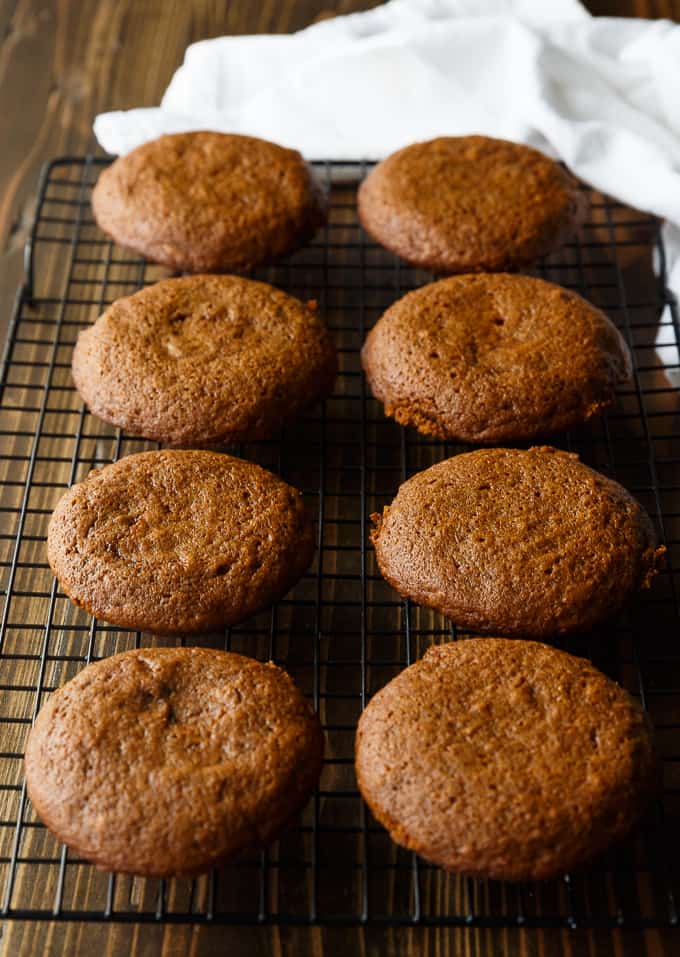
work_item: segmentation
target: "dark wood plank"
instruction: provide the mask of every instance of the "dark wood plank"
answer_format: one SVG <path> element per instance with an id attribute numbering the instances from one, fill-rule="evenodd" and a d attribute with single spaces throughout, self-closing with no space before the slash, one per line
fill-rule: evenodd
<path id="1" fill-rule="evenodd" d="M 127 957 L 244 957 L 351 957 L 358 955 L 370 957 L 527 957 L 677 957 L 677 932 L 626 932 L 622 931 L 592 932 L 549 930 L 534 931 L 515 929 L 498 931 L 475 929 L 434 929 L 402 928 L 397 930 L 327 929 L 283 929 L 204 927 L 158 927 L 121 925 L 39 924 L 27 922 L 8 926 L 1 957 L 34 957 L 39 954 Z"/>
<path id="2" fill-rule="evenodd" d="M 4 328 L 14 290 L 22 277 L 22 251 L 30 221 L 38 172 L 47 159 L 66 152 L 81 153 L 94 147 L 90 124 L 97 111 L 157 104 L 188 43 L 211 36 L 257 32 L 285 32 L 301 28 L 320 16 L 374 7 L 376 0 L 243 0 L 229 4 L 205 0 L 0 0 L 0 111 L 3 148 L 0 152 L 0 338 L 4 338 Z M 35 954 L 170 955 L 273 955 L 303 957 L 325 954 L 405 955 L 539 957 L 596 954 L 600 957 L 670 957 L 677 952 L 677 936 L 659 932 L 586 934 L 556 931 L 403 929 L 399 930 L 147 927 L 9 922 L 3 927 L 0 950 L 3 957 L 28 957 Z M 591 0 L 589 8 L 598 14 L 680 17 L 680 0 Z"/>
<path id="3" fill-rule="evenodd" d="M 595 15 L 608 16 L 632 16 L 650 18 L 659 18 L 680 19 L 680 4 L 675 0 L 586 0 L 585 6 Z"/>

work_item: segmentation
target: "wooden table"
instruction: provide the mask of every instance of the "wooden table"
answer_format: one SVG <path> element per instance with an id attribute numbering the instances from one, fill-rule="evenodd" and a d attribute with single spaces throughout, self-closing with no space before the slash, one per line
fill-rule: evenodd
<path id="1" fill-rule="evenodd" d="M 22 253 L 33 211 L 36 179 L 43 163 L 51 157 L 96 150 L 91 124 L 94 114 L 106 110 L 157 104 L 188 43 L 223 34 L 294 31 L 323 16 L 375 7 L 373 0 L 273 0 L 225 4 L 199 0 L 0 0 L 0 111 L 3 149 L 0 153 L 0 336 L 3 340 L 13 295 L 23 273 Z M 119 955 L 226 954 L 234 955 L 407 954 L 549 957 L 592 954 L 596 957 L 679 954 L 680 943 L 661 933 L 609 933 L 552 931 L 403 929 L 397 930 L 315 929 L 259 929 L 58 925 L 7 923 L 0 939 L 1 957 L 47 953 Z M 592 0 L 586 5 L 596 14 L 680 18 L 680 0 Z"/>

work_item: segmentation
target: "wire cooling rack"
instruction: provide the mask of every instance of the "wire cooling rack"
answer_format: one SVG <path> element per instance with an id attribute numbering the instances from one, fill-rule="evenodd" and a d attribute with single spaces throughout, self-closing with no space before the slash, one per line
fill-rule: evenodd
<path id="1" fill-rule="evenodd" d="M 74 338 L 108 303 L 168 274 L 113 245 L 95 228 L 90 211 L 90 190 L 106 159 L 65 158 L 48 165 L 41 180 L 36 217 L 26 255 L 26 283 L 18 292 L 2 370 L 0 563 L 4 597 L 0 622 L 0 912 L 6 918 L 245 923 L 348 923 L 561 926 L 663 926 L 677 923 L 680 768 L 680 655 L 676 577 L 680 536 L 680 457 L 676 441 L 680 374 L 678 318 L 665 284 L 658 222 L 591 193 L 591 216 L 576 240 L 538 266 L 538 274 L 576 289 L 607 310 L 633 348 L 636 378 L 606 419 L 552 440 L 625 484 L 647 506 L 668 548 L 668 563 L 651 592 L 611 624 L 591 636 L 562 643 L 569 650 L 586 655 L 640 698 L 655 722 L 664 768 L 664 793 L 631 840 L 597 859 L 588 869 L 548 883 L 512 885 L 449 876 L 395 846 L 366 810 L 357 794 L 352 765 L 355 722 L 370 696 L 433 643 L 455 639 L 458 633 L 440 615 L 399 600 L 379 575 L 367 538 L 369 515 L 389 502 L 404 478 L 462 448 L 421 437 L 386 420 L 362 380 L 358 352 L 367 329 L 395 298 L 433 277 L 406 266 L 367 239 L 357 223 L 354 186 L 342 183 L 365 174 L 365 164 L 318 163 L 318 172 L 332 185 L 330 222 L 313 243 L 285 262 L 256 274 L 300 297 L 317 299 L 340 349 L 341 370 L 335 395 L 272 441 L 239 447 L 235 452 L 269 467 L 303 490 L 318 519 L 318 553 L 311 571 L 277 607 L 225 632 L 196 640 L 282 663 L 312 699 L 327 730 L 327 756 L 321 784 L 298 824 L 274 845 L 200 879 L 163 881 L 110 876 L 75 858 L 41 826 L 25 794 L 22 755 L 30 724 L 48 694 L 93 659 L 162 641 L 94 621 L 63 596 L 46 565 L 44 542 L 49 515 L 65 488 L 93 468 L 153 444 L 127 436 L 98 421 L 84 409 L 69 377 Z M 653 250 L 662 267 L 656 280 L 649 265 Z"/>

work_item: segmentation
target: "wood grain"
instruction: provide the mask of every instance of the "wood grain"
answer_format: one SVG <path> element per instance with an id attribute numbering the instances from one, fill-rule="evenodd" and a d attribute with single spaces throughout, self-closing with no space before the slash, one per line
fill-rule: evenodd
<path id="1" fill-rule="evenodd" d="M 90 122 L 99 111 L 157 104 L 187 45 L 198 39 L 226 34 L 293 31 L 324 15 L 351 12 L 377 5 L 367 0 L 270 0 L 223 3 L 215 0 L 0 0 L 0 126 L 3 148 L 0 152 L 0 340 L 4 332 L 14 292 L 23 275 L 22 252 L 33 210 L 36 179 L 43 162 L 57 155 L 82 153 L 95 148 Z M 575 932 L 559 931 L 402 929 L 398 930 L 197 928 L 8 922 L 1 928 L 0 953 L 4 957 L 25 957 L 44 953 L 147 957 L 154 955 L 273 955 L 303 957 L 340 954 L 451 957 L 577 957 L 588 954 L 597 957 L 671 957 L 678 953 L 678 936 L 671 932 Z M 587 5 L 595 14 L 680 17 L 680 0 L 595 0 Z"/>
<path id="2" fill-rule="evenodd" d="M 570 931 L 403 929 L 394 930 L 298 929 L 273 930 L 241 928 L 98 926 L 51 924 L 43 925 L 27 923 L 12 924 L 0 953 L 5 957 L 31 957 L 42 954 L 112 957 L 241 957 L 383 957 L 678 957 L 676 932 Z"/>

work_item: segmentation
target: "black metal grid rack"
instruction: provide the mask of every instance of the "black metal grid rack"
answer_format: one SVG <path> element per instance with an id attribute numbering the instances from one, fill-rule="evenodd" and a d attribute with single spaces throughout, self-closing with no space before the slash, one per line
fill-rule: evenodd
<path id="1" fill-rule="evenodd" d="M 93 224 L 89 203 L 91 188 L 106 159 L 70 158 L 54 161 L 44 172 L 26 265 L 27 282 L 18 293 L 2 370 L 0 567 L 4 597 L 0 622 L 0 913 L 9 918 L 248 923 L 351 923 L 560 926 L 660 926 L 676 924 L 678 818 L 680 814 L 680 663 L 676 572 L 680 542 L 680 455 L 676 442 L 680 373 L 678 316 L 664 283 L 663 254 L 658 222 L 592 193 L 590 218 L 575 241 L 539 265 L 538 274 L 576 289 L 607 310 L 633 349 L 636 377 L 608 418 L 552 440 L 628 486 L 650 510 L 668 547 L 668 564 L 652 591 L 614 623 L 587 638 L 564 643 L 570 650 L 587 655 L 641 699 L 655 721 L 664 768 L 664 793 L 632 840 L 597 859 L 587 870 L 544 884 L 506 885 L 449 876 L 395 846 L 370 817 L 357 794 L 352 767 L 354 727 L 371 694 L 433 643 L 458 637 L 440 615 L 399 600 L 379 576 L 367 538 L 369 515 L 387 503 L 406 476 L 461 449 L 424 438 L 387 420 L 365 387 L 357 355 L 366 330 L 395 298 L 432 277 L 402 264 L 367 238 L 357 223 L 353 185 L 366 171 L 360 163 L 318 163 L 319 173 L 333 184 L 331 217 L 323 234 L 292 258 L 257 275 L 303 298 L 316 298 L 340 348 L 341 370 L 335 394 L 275 440 L 236 449 L 303 489 L 318 518 L 318 553 L 310 572 L 278 607 L 222 634 L 198 639 L 284 664 L 313 699 L 327 731 L 327 758 L 321 784 L 298 825 L 273 846 L 198 880 L 156 881 L 109 876 L 76 859 L 39 824 L 24 791 L 21 757 L 30 723 L 46 696 L 91 660 L 156 640 L 92 620 L 63 596 L 46 566 L 44 540 L 49 514 L 65 488 L 96 466 L 151 445 L 120 433 L 86 413 L 70 381 L 69 368 L 74 337 L 110 302 L 166 274 L 108 242 Z M 661 274 L 654 280 L 649 264 L 652 249 L 661 260 Z"/>

